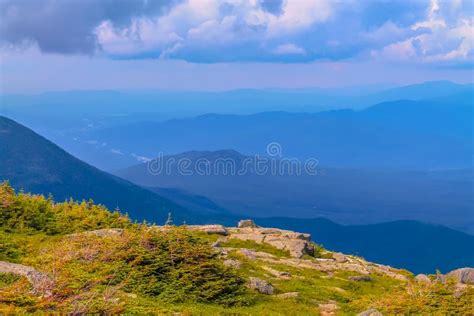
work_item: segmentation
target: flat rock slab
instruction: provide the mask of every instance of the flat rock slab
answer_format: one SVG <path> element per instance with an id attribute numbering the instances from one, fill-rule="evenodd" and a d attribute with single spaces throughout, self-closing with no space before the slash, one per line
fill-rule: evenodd
<path id="1" fill-rule="evenodd" d="M 27 279 L 33 287 L 33 294 L 39 294 L 45 297 L 48 297 L 52 295 L 51 291 L 54 284 L 53 280 L 46 274 L 39 271 L 29 266 L 1 261 L 0 262 L 0 273 L 9 273 L 21 276 L 28 278 Z"/>

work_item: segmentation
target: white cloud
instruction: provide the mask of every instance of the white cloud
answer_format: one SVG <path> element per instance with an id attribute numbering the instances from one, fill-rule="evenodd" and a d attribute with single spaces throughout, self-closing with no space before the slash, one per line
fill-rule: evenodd
<path id="1" fill-rule="evenodd" d="M 474 53 L 474 27 L 472 17 L 462 18 L 465 12 L 462 12 L 458 1 L 448 2 L 443 2 L 443 6 L 436 0 L 431 0 L 430 5 L 427 11 L 426 19 L 417 22 L 410 27 L 410 29 L 417 32 L 417 34 L 396 42 L 388 44 L 380 50 L 372 52 L 372 56 L 394 60 L 409 60 L 427 63 L 453 63 L 472 62 L 472 58 Z M 448 20 L 444 16 L 453 13 L 460 18 Z"/>
<path id="2" fill-rule="evenodd" d="M 152 51 L 161 51 L 161 56 L 169 55 L 184 49 L 195 47 L 216 47 L 228 45 L 235 45 L 252 41 L 259 42 L 261 47 L 270 46 L 264 42 L 278 40 L 285 34 L 293 34 L 309 30 L 314 24 L 325 21 L 331 15 L 330 1 L 314 0 L 301 1 L 297 0 L 288 0 L 284 2 L 281 14 L 276 15 L 264 10 L 257 0 L 189 0 L 175 6 L 167 14 L 153 18 L 143 17 L 133 19 L 131 24 L 124 28 L 116 27 L 109 21 L 104 21 L 96 28 L 95 33 L 102 49 L 106 54 L 119 55 L 129 55 L 146 53 Z M 304 49 L 282 44 L 276 49 L 276 53 L 287 54 L 304 53 Z M 224 8 L 229 5 L 232 9 L 227 12 Z"/>
<path id="3" fill-rule="evenodd" d="M 302 1 L 296 0 L 289 0 L 284 3 L 281 16 L 269 15 L 268 36 L 280 36 L 284 33 L 292 33 L 306 30 L 316 23 L 320 23 L 325 21 L 330 17 L 332 12 L 331 7 L 331 1 L 325 0 L 306 0 Z"/>
<path id="4" fill-rule="evenodd" d="M 473 25 L 471 0 L 436 1 L 418 0 L 414 2 L 394 0 L 390 1 L 350 0 L 342 2 L 331 0 L 283 0 L 277 9 L 267 9 L 261 0 L 188 0 L 164 2 L 157 6 L 148 0 L 134 2 L 134 10 L 130 11 L 126 6 L 120 9 L 120 18 L 106 11 L 103 2 L 91 2 L 75 15 L 70 6 L 49 1 L 51 12 L 46 12 L 37 20 L 32 18 L 37 7 L 23 6 L 22 11 L 32 13 L 31 17 L 25 13 L 14 19 L 5 14 L 4 24 L 9 27 L 0 28 L 7 35 L 11 35 L 6 45 L 20 46 L 37 45 L 42 52 L 59 52 L 63 54 L 85 53 L 106 58 L 142 59 L 149 58 L 174 59 L 204 63 L 251 61 L 289 62 L 306 62 L 320 59 L 331 60 L 362 58 L 370 56 L 383 60 L 413 61 L 426 63 L 435 62 L 461 62 L 472 61 L 473 41 Z M 54 30 L 61 30 L 63 45 L 57 45 L 59 36 L 42 22 L 54 18 Z M 68 33 L 62 28 L 56 27 L 66 18 L 75 20 Z M 86 18 L 91 11 L 102 13 L 90 21 Z M 74 47 L 81 41 L 81 47 Z"/>

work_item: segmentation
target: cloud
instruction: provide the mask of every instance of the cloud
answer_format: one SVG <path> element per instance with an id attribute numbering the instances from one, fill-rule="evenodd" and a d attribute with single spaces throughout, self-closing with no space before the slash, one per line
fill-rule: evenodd
<path id="1" fill-rule="evenodd" d="M 279 55 L 298 54 L 305 54 L 305 50 L 304 49 L 293 44 L 290 43 L 288 44 L 279 45 L 274 51 L 275 54 Z"/>
<path id="2" fill-rule="evenodd" d="M 109 0 L 75 0 L 71 1 L 51 0 L 1 0 L 0 5 L 0 37 L 3 42 L 15 45 L 24 45 L 30 43 L 37 44 L 42 51 L 48 53 L 75 54 L 94 54 L 100 46 L 94 32 L 95 28 L 103 21 L 108 20 L 118 27 L 128 25 L 133 17 L 139 17 L 162 14 L 170 3 L 162 1 L 130 0 L 113 1 Z"/>
<path id="3" fill-rule="evenodd" d="M 261 62 L 307 62 L 317 60 L 333 60 L 375 58 L 401 62 L 415 61 L 423 63 L 457 63 L 472 60 L 473 43 L 472 4 L 470 0 L 436 1 L 376 1 L 288 0 L 198 0 L 168 1 L 126 0 L 119 1 L 105 0 L 60 1 L 55 0 L 0 1 L 0 35 L 4 45 L 24 46 L 37 45 L 42 52 L 49 53 L 98 55 L 115 59 L 144 59 L 148 58 L 175 59 L 203 63 L 250 61 Z"/>
<path id="4" fill-rule="evenodd" d="M 426 18 L 417 22 L 409 27 L 415 33 L 403 39 L 387 45 L 377 51 L 372 51 L 372 56 L 396 61 L 407 60 L 441 65 L 449 65 L 458 66 L 462 64 L 472 65 L 474 54 L 474 25 L 470 10 L 464 5 L 468 4 L 460 1 L 444 2 L 441 3 L 436 0 L 432 0 L 427 10 Z M 456 15 L 455 19 L 451 18 Z"/>

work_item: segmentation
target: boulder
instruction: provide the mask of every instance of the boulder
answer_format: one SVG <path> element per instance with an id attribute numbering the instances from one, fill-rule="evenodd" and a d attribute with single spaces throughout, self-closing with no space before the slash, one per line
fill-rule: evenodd
<path id="1" fill-rule="evenodd" d="M 450 272 L 446 275 L 448 278 L 454 278 L 460 283 L 465 284 L 469 284 L 474 285 L 474 268 L 470 268 L 466 267 L 467 268 L 462 268 L 454 270 Z"/>
<path id="2" fill-rule="evenodd" d="M 332 316 L 336 315 L 338 308 L 337 304 L 333 301 L 330 301 L 330 302 L 322 304 L 319 304 L 318 306 L 320 310 L 320 315 L 323 316 Z"/>
<path id="3" fill-rule="evenodd" d="M 379 311 L 373 308 L 371 308 L 358 314 L 356 315 L 359 316 L 384 316 Z"/>
<path id="4" fill-rule="evenodd" d="M 333 256 L 334 260 L 339 263 L 343 263 L 348 261 L 347 257 L 344 254 L 340 253 L 334 253 Z"/>
<path id="5" fill-rule="evenodd" d="M 314 253 L 314 247 L 311 243 L 306 240 L 300 239 L 291 239 L 287 237 L 277 236 L 271 236 L 265 237 L 264 242 L 269 244 L 273 246 L 278 249 L 285 250 L 289 251 L 289 252 L 292 257 L 299 258 L 306 254 L 313 255 Z"/>
<path id="6" fill-rule="evenodd" d="M 238 228 L 255 228 L 259 227 L 254 223 L 254 221 L 250 219 L 245 219 L 247 220 L 240 220 L 238 224 Z"/>
<path id="7" fill-rule="evenodd" d="M 359 282 L 368 282 L 372 281 L 372 278 L 368 275 L 363 275 L 359 276 L 352 276 L 348 278 L 352 281 Z"/>
<path id="8" fill-rule="evenodd" d="M 52 295 L 52 290 L 54 283 L 52 279 L 47 275 L 37 270 L 32 267 L 23 265 L 0 261 L 0 273 L 9 273 L 21 276 L 26 277 L 32 286 L 34 294 L 38 294 L 44 297 L 48 297 Z"/>
<path id="9" fill-rule="evenodd" d="M 431 283 L 431 280 L 427 275 L 423 274 L 418 274 L 417 276 L 416 274 L 415 280 L 420 283 L 424 283 L 428 284 Z"/>
<path id="10" fill-rule="evenodd" d="M 273 294 L 274 289 L 272 285 L 268 282 L 259 278 L 253 277 L 249 277 L 248 287 L 257 291 L 260 293 L 269 295 Z"/>
<path id="11" fill-rule="evenodd" d="M 240 261 L 233 259 L 228 259 L 223 262 L 223 264 L 227 267 L 233 268 L 235 269 L 239 269 L 241 266 L 242 265 Z"/>

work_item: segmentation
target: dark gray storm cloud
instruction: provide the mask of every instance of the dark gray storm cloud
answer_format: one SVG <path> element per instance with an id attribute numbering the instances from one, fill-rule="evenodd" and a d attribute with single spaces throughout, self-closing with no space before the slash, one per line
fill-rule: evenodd
<path id="1" fill-rule="evenodd" d="M 114 25 L 121 26 L 129 24 L 132 17 L 159 14 L 177 1 L 155 0 L 151 1 L 143 0 L 122 0 L 118 1 L 108 0 L 47 0 L 43 1 L 33 0 L 0 0 L 0 37 L 2 41 L 17 45 L 26 42 L 36 42 L 43 52 L 73 54 L 92 54 L 97 47 L 97 43 L 94 31 L 95 27 L 103 20 L 110 20 Z"/>

